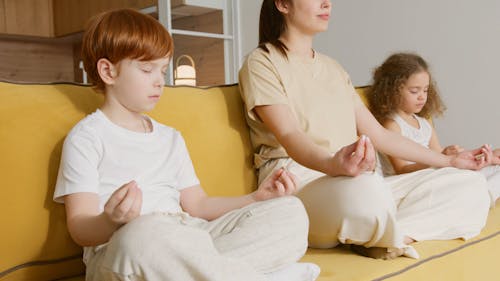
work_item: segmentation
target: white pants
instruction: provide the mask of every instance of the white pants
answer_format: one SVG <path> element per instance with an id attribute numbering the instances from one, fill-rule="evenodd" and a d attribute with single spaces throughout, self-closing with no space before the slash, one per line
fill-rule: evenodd
<path id="1" fill-rule="evenodd" d="M 307 238 L 308 222 L 306 213 L 301 201 L 291 195 L 276 199 L 255 203 L 240 209 L 232 211 L 217 219 L 209 222 L 201 219 L 190 217 L 187 213 L 174 214 L 158 213 L 142 216 L 125 225 L 115 232 L 108 243 L 104 247 L 100 247 L 87 262 L 87 280 L 159 280 L 163 281 L 244 280 L 254 281 L 265 280 L 263 274 L 273 271 L 299 260 L 307 250 Z"/>
<path id="2" fill-rule="evenodd" d="M 492 166 L 488 166 L 478 171 L 486 177 L 488 183 L 490 196 L 491 200 L 491 204 L 490 206 L 491 208 L 495 207 L 496 200 L 500 197 L 500 165 L 494 165 Z"/>
<path id="3" fill-rule="evenodd" d="M 259 180 L 262 180 L 274 170 L 284 166 L 301 180 L 302 188 L 297 196 L 302 200 L 308 213 L 310 222 L 309 239 L 309 246 L 321 248 L 333 247 L 340 243 L 363 245 L 369 247 L 403 248 L 405 235 L 417 241 L 426 240 L 463 238 L 468 239 L 478 234 L 486 223 L 490 202 L 485 178 L 476 172 L 452 168 L 426 169 L 412 173 L 384 178 L 377 173 L 367 173 L 354 177 L 331 177 L 304 167 L 290 159 L 280 159 L 267 164 L 260 169 Z"/>

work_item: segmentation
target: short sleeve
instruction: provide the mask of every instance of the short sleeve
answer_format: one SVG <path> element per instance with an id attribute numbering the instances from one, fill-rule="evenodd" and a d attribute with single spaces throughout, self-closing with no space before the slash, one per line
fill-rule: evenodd
<path id="1" fill-rule="evenodd" d="M 350 94 L 353 98 L 354 106 L 354 108 L 359 108 L 360 106 L 364 106 L 364 103 L 352 83 L 352 81 L 348 73 L 342 68 L 342 71 L 344 75 L 346 82 L 348 90 Z"/>
<path id="2" fill-rule="evenodd" d="M 181 190 L 185 188 L 194 186 L 200 184 L 195 172 L 193 165 L 191 160 L 184 140 L 180 133 L 177 133 L 174 150 L 175 148 L 176 160 L 178 164 L 176 174 L 177 183 L 176 189 Z"/>
<path id="3" fill-rule="evenodd" d="M 99 148 L 99 139 L 90 131 L 84 128 L 80 127 L 71 131 L 65 140 L 63 147 L 60 165 L 57 180 L 53 200 L 59 203 L 64 203 L 63 196 L 80 192 L 85 192 L 98 193 L 99 182 L 98 165 L 100 157 Z"/>
<path id="4" fill-rule="evenodd" d="M 279 75 L 268 54 L 260 49 L 256 49 L 250 54 L 239 72 L 239 77 L 240 93 L 245 104 L 248 115 L 254 121 L 258 119 L 252 110 L 257 106 L 279 104 L 288 104 L 287 98 Z"/>

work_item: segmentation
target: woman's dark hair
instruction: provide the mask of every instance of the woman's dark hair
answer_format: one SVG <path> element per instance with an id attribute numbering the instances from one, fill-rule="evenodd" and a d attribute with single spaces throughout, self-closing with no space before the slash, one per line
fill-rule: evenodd
<path id="1" fill-rule="evenodd" d="M 288 49 L 284 43 L 278 39 L 286 29 L 285 19 L 282 13 L 278 10 L 276 6 L 276 2 L 285 2 L 291 4 L 290 0 L 264 0 L 261 7 L 260 17 L 259 24 L 259 42 L 258 47 L 262 49 L 267 52 L 269 51 L 265 44 L 269 43 L 274 46 L 286 57 L 286 52 Z"/>

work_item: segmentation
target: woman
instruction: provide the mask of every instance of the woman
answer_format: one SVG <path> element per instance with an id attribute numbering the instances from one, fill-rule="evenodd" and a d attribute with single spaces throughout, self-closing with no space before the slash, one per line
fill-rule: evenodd
<path id="1" fill-rule="evenodd" d="M 310 247 L 326 248 L 333 247 L 339 243 L 352 244 L 351 249 L 362 255 L 386 259 L 402 255 L 417 257 L 416 253 L 408 244 L 418 240 L 468 238 L 477 235 L 485 224 L 488 211 L 488 195 L 485 180 L 477 173 L 456 168 L 478 169 L 486 165 L 492 154 L 487 146 L 448 157 L 425 149 L 402 137 L 383 128 L 376 120 L 357 95 L 346 72 L 332 59 L 315 51 L 312 47 L 314 35 L 327 29 L 332 4 L 327 0 L 263 0 L 260 17 L 259 47 L 249 54 L 240 72 L 240 90 L 245 103 L 255 154 L 255 163 L 261 182 L 275 170 L 284 167 L 299 177 L 301 190 L 297 194 L 306 207 L 310 219 L 309 242 Z M 373 172 L 376 163 L 375 149 L 390 155 L 426 164 L 440 169 L 428 169 L 413 173 L 384 179 Z M 485 154 L 484 158 L 474 156 Z"/>

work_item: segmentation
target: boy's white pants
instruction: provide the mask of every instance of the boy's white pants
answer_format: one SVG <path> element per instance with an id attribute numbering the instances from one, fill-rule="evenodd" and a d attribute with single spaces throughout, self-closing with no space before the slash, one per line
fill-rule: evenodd
<path id="1" fill-rule="evenodd" d="M 185 213 L 176 214 L 158 213 L 141 216 L 117 230 L 107 244 L 97 250 L 87 262 L 87 280 L 143 280 L 180 281 L 226 280 L 251 281 L 265 280 L 263 273 L 274 271 L 301 258 L 307 249 L 308 218 L 302 203 L 296 197 L 288 196 L 252 204 L 240 209 L 234 210 L 215 220 L 208 222 L 204 220 L 192 217 Z"/>
<path id="2" fill-rule="evenodd" d="M 485 178 L 477 172 L 452 168 L 428 169 L 406 174 L 384 178 L 377 173 L 367 173 L 354 177 L 331 177 L 302 166 L 290 159 L 281 159 L 264 165 L 259 172 L 260 182 L 274 170 L 284 166 L 301 180 L 302 188 L 297 195 L 303 202 L 308 213 L 310 222 L 309 247 L 326 248 L 334 247 L 339 243 L 363 245 L 369 247 L 406 248 L 403 237 L 407 236 L 417 241 L 426 240 L 463 238 L 468 239 L 478 234 L 486 223 L 490 202 Z"/>

